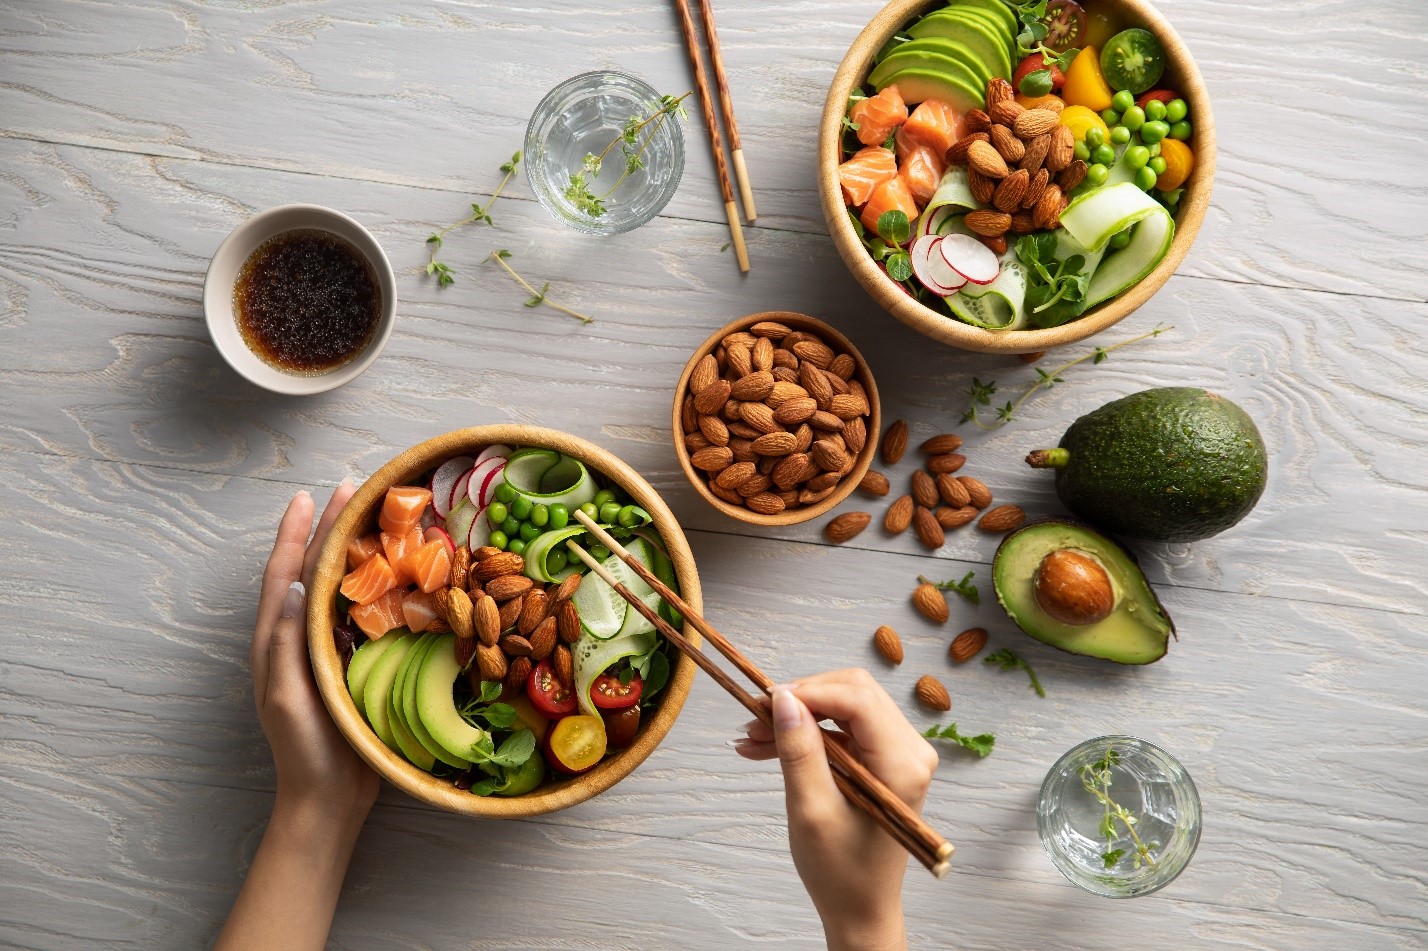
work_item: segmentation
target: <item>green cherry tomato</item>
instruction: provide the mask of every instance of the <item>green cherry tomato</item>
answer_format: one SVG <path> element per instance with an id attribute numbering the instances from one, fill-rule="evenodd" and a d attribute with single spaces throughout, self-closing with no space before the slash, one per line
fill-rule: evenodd
<path id="1" fill-rule="evenodd" d="M 1188 105 L 1184 99 L 1175 99 L 1166 104 L 1166 113 L 1164 118 L 1171 123 L 1175 123 L 1185 119 L 1188 114 Z"/>
<path id="2" fill-rule="evenodd" d="M 596 544 L 589 547 L 589 553 L 598 561 L 602 562 L 609 558 L 611 554 L 610 550 L 601 544 Z"/>
<path id="3" fill-rule="evenodd" d="M 1114 148 L 1108 144 L 1102 144 L 1092 150 L 1092 159 L 1095 163 L 1109 166 L 1114 163 L 1116 157 Z"/>
<path id="4" fill-rule="evenodd" d="M 1188 140 L 1192 134 L 1192 129 L 1190 123 L 1184 120 L 1175 122 L 1170 125 L 1168 134 L 1170 138 L 1182 141 Z"/>
<path id="5" fill-rule="evenodd" d="M 565 550 L 560 548 L 554 548 L 546 555 L 546 569 L 552 573 L 561 571 L 568 565 L 568 557 Z"/>
<path id="6" fill-rule="evenodd" d="M 496 500 L 508 505 L 516 499 L 517 493 L 514 487 L 510 484 L 503 481 L 497 487 L 494 493 Z"/>
<path id="7" fill-rule="evenodd" d="M 1158 176 L 1164 173 L 1166 169 L 1166 162 L 1163 157 L 1157 156 L 1152 158 L 1147 162 L 1147 167 L 1151 169 Z"/>
<path id="8" fill-rule="evenodd" d="M 619 511 L 617 518 L 618 524 L 627 528 L 633 528 L 639 523 L 640 517 L 634 505 L 625 505 Z"/>
<path id="9" fill-rule="evenodd" d="M 488 540 L 488 544 L 501 550 L 506 550 L 508 545 L 508 539 L 506 534 L 500 530 L 496 530 L 491 532 Z"/>
<path id="10" fill-rule="evenodd" d="M 538 528 L 543 528 L 549 523 L 550 517 L 549 507 L 545 504 L 541 503 L 537 503 L 533 507 L 530 513 L 530 522 Z"/>
<path id="11" fill-rule="evenodd" d="M 1105 131 L 1098 126 L 1092 126 L 1085 133 L 1084 140 L 1090 149 L 1094 149 L 1105 142 Z"/>
<path id="12" fill-rule="evenodd" d="M 593 520 L 598 520 L 599 516 L 599 508 L 593 501 L 584 503 L 579 506 L 579 511 L 585 514 L 589 518 Z"/>
<path id="13" fill-rule="evenodd" d="M 1145 123 L 1140 130 L 1141 139 L 1148 144 L 1157 143 L 1166 137 L 1169 131 L 1169 125 L 1163 121 L 1153 120 Z"/>
<path id="14" fill-rule="evenodd" d="M 1089 165 L 1086 175 L 1086 181 L 1092 185 L 1097 187 L 1104 184 L 1108 178 L 1109 170 L 1104 164 L 1097 163 Z"/>
<path id="15" fill-rule="evenodd" d="M 1116 125 L 1120 120 L 1120 114 L 1114 109 L 1105 109 L 1099 115 L 1102 120 L 1108 126 Z"/>
<path id="16" fill-rule="evenodd" d="M 612 501 L 608 501 L 600 505 L 599 517 L 599 521 L 604 524 L 616 524 L 621 508 L 618 502 Z"/>
<path id="17" fill-rule="evenodd" d="M 552 529 L 560 529 L 566 527 L 569 521 L 569 510 L 564 504 L 558 503 L 552 503 L 548 508 L 549 527 Z"/>
<path id="18" fill-rule="evenodd" d="M 1102 73 L 1111 88 L 1138 94 L 1153 88 L 1163 73 L 1166 63 L 1166 57 L 1162 46 L 1153 33 L 1140 27 L 1121 31 L 1104 44 L 1101 54 Z"/>
<path id="19" fill-rule="evenodd" d="M 1153 188 L 1158 177 L 1154 171 L 1148 165 L 1137 170 L 1135 174 L 1135 183 L 1140 188 L 1147 191 Z"/>
<path id="20" fill-rule="evenodd" d="M 541 534 L 541 528 L 530 522 L 524 522 L 520 524 L 519 533 L 519 537 L 526 542 L 532 541 Z"/>
<path id="21" fill-rule="evenodd" d="M 529 517 L 533 506 L 532 502 L 528 497 L 520 496 L 510 506 L 510 511 L 513 516 L 520 520 L 524 520 Z"/>
<path id="22" fill-rule="evenodd" d="M 521 522 L 513 516 L 508 516 L 501 524 L 500 529 L 509 537 L 517 537 L 519 533 Z"/>
<path id="23" fill-rule="evenodd" d="M 1120 145 L 1128 144 L 1133 134 L 1125 125 L 1116 125 L 1111 129 L 1110 136 L 1110 141 L 1115 144 Z"/>
<path id="24" fill-rule="evenodd" d="M 602 489 L 595 494 L 593 501 L 597 508 L 603 508 L 604 505 L 615 501 L 615 497 L 614 492 L 608 489 Z"/>
<path id="25" fill-rule="evenodd" d="M 1135 104 L 1135 96 L 1127 90 L 1120 90 L 1112 97 L 1111 108 L 1115 110 L 1119 113 L 1123 113 Z"/>
<path id="26" fill-rule="evenodd" d="M 1162 120 L 1166 118 L 1167 112 L 1166 104 L 1157 99 L 1152 99 L 1146 103 L 1144 110 L 1148 119 L 1153 120 Z"/>
<path id="27" fill-rule="evenodd" d="M 1126 151 L 1125 158 L 1129 168 L 1133 169 L 1139 169 L 1145 167 L 1150 157 L 1150 150 L 1143 146 L 1132 146 Z"/>
<path id="28" fill-rule="evenodd" d="M 1110 241 L 1111 247 L 1118 250 L 1124 248 L 1129 244 L 1131 235 L 1131 228 L 1126 228 L 1112 237 Z"/>
<path id="29" fill-rule="evenodd" d="M 1146 118 L 1145 110 L 1138 106 L 1132 106 L 1124 112 L 1121 118 L 1121 124 L 1125 125 L 1129 130 L 1135 131 L 1141 128 Z"/>
<path id="30" fill-rule="evenodd" d="M 488 506 L 486 511 L 489 522 L 493 526 L 498 526 L 505 521 L 509 514 L 507 505 L 499 501 L 493 501 Z"/>
<path id="31" fill-rule="evenodd" d="M 519 538 L 509 540 L 506 550 L 519 555 L 524 555 L 527 547 L 527 542 Z"/>

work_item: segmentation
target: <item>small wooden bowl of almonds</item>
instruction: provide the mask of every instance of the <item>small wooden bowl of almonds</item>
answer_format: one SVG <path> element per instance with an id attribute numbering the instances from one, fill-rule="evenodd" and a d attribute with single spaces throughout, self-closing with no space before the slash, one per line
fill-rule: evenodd
<path id="1" fill-rule="evenodd" d="M 674 390 L 673 423 L 677 455 L 688 479 L 712 506 L 735 519 L 763 526 L 787 526 L 819 517 L 843 501 L 867 472 L 875 454 L 881 419 L 877 389 L 865 359 L 844 335 L 816 318 L 789 312 L 766 312 L 738 319 L 716 332 L 695 351 Z"/>

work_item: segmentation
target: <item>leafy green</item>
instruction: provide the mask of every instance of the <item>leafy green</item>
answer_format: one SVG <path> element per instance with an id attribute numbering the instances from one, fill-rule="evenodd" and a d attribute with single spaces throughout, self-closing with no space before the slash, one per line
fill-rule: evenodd
<path id="1" fill-rule="evenodd" d="M 1018 669 L 1024 669 L 1028 674 L 1031 686 L 1039 697 L 1046 697 L 1045 692 L 1030 664 L 1010 649 L 1003 648 L 986 657 L 984 663 L 999 665 L 1000 670 L 1007 671 Z"/>
<path id="2" fill-rule="evenodd" d="M 890 255 L 884 263 L 888 274 L 894 281 L 904 282 L 910 279 L 914 274 L 908 252 L 899 251 Z"/>
<path id="3" fill-rule="evenodd" d="M 900 210 L 894 209 L 883 213 L 877 220 L 877 233 L 885 242 L 899 248 L 909 240 L 911 231 L 911 224 L 906 213 Z"/>
<path id="4" fill-rule="evenodd" d="M 966 736 L 959 733 L 955 721 L 944 727 L 933 726 L 922 734 L 925 738 L 948 740 L 961 746 L 979 757 L 985 757 L 992 752 L 995 742 L 995 736 L 989 733 L 985 733 L 973 736 Z"/>
<path id="5" fill-rule="evenodd" d="M 1086 292 L 1092 274 L 1084 271 L 1086 262 L 1083 255 L 1072 255 L 1063 261 L 1058 261 L 1055 256 L 1057 240 L 1054 232 L 1044 231 L 1019 237 L 1015 247 L 1017 257 L 1027 268 L 1030 278 L 1026 298 L 1031 324 L 1042 328 L 1062 325 L 1080 316 L 1087 309 Z"/>
<path id="6" fill-rule="evenodd" d="M 535 751 L 536 743 L 533 731 L 523 728 L 509 735 L 496 750 L 488 756 L 487 761 L 494 765 L 513 768 L 523 765 Z"/>
<path id="7" fill-rule="evenodd" d="M 600 218 L 607 210 L 605 202 L 631 174 L 645 167 L 643 156 L 664 122 L 672 115 L 681 120 L 687 116 L 682 102 L 693 92 L 687 92 L 679 97 L 663 95 L 647 116 L 633 115 L 627 118 L 620 134 L 600 154 L 589 153 L 584 157 L 580 170 L 571 174 L 563 195 L 578 211 L 591 218 Z M 623 173 L 603 194 L 595 195 L 590 186 L 600 175 L 605 159 L 616 146 L 620 147 L 624 160 Z M 649 134 L 641 140 L 641 133 L 650 126 Z"/>
<path id="8" fill-rule="evenodd" d="M 1042 53 L 1048 62 L 1054 62 L 1064 72 L 1080 50 L 1073 48 L 1060 53 L 1045 47 L 1044 42 L 1049 33 L 1046 17 L 1047 0 L 1006 0 L 1021 23 L 1021 29 L 1016 38 L 1017 61 L 1038 52 Z"/>

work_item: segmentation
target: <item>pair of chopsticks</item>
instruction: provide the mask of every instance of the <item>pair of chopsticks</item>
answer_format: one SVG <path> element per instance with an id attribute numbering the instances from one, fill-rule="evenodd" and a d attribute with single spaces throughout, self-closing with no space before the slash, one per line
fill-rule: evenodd
<path id="1" fill-rule="evenodd" d="M 689 5 L 689 0 L 674 0 L 680 16 L 682 32 L 691 61 L 710 141 L 723 198 L 734 251 L 741 271 L 749 272 L 749 261 L 725 157 L 723 143 Z M 753 223 L 757 216 L 741 145 L 711 7 L 712 0 L 700 0 L 701 19 L 707 38 L 722 110 L 728 128 L 734 169 L 745 214 L 749 223 Z"/>
<path id="2" fill-rule="evenodd" d="M 836 785 L 853 804 L 857 805 L 938 878 L 946 875 L 954 848 L 858 760 L 828 730 L 823 730 L 824 743 Z M 772 726 L 770 707 L 753 696 L 688 639 L 622 584 L 601 564 L 573 540 L 566 543 L 569 550 L 654 625 L 670 641 L 767 726 Z M 627 565 L 715 646 L 727 659 L 767 695 L 775 683 L 689 605 L 584 513 L 571 513 L 602 544 Z"/>

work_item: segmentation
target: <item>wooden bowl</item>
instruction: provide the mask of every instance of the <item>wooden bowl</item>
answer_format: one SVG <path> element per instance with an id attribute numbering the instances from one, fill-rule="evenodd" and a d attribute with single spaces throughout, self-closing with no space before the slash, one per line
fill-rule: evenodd
<path id="1" fill-rule="evenodd" d="M 447 459 L 493 444 L 551 449 L 577 459 L 617 484 L 652 515 L 675 569 L 683 598 L 698 610 L 702 608 L 700 582 L 685 535 L 664 501 L 643 478 L 613 454 L 583 439 L 551 429 L 522 425 L 491 425 L 453 431 L 415 445 L 388 462 L 361 486 L 338 518 L 320 554 L 308 599 L 309 651 L 319 690 L 338 728 L 363 759 L 392 784 L 416 798 L 445 810 L 475 816 L 511 818 L 546 814 L 584 802 L 615 785 L 645 760 L 670 730 L 688 695 L 697 667 L 687 656 L 679 655 L 661 703 L 642 725 L 633 745 L 603 760 L 589 772 L 563 780 L 548 781 L 535 791 L 515 798 L 483 797 L 455 788 L 451 781 L 423 771 L 386 746 L 359 713 L 347 691 L 343 666 L 331 635 L 336 622 L 335 597 L 346 568 L 346 546 L 356 536 L 370 530 L 388 487 L 412 480 Z M 697 635 L 686 625 L 685 635 L 697 641 Z"/>
<path id="2" fill-rule="evenodd" d="M 910 20 L 944 4 L 943 0 L 891 0 L 856 38 L 833 78 L 819 130 L 818 173 L 822 206 L 834 243 L 855 278 L 886 311 L 918 332 L 941 342 L 971 351 L 1011 353 L 1039 352 L 1084 339 L 1112 326 L 1142 305 L 1162 287 L 1187 254 L 1202 223 L 1210 199 L 1215 165 L 1215 129 L 1208 92 L 1199 71 L 1179 34 L 1148 0 L 1089 0 L 1090 5 L 1112 9 L 1126 22 L 1154 32 L 1167 52 L 1167 67 L 1160 85 L 1178 90 L 1189 106 L 1193 127 L 1191 146 L 1197 159 L 1176 213 L 1176 232 L 1167 255 L 1151 273 L 1129 290 L 1091 309 L 1074 321 L 1055 328 L 995 332 L 971 326 L 917 302 L 877 266 L 861 243 L 847 215 L 837 175 L 843 119 L 850 94 L 862 84 L 879 49 Z"/>
<path id="3" fill-rule="evenodd" d="M 881 434 L 880 402 L 877 388 L 870 369 L 864 357 L 845 335 L 822 321 L 799 313 L 774 311 L 750 315 L 729 323 L 709 337 L 694 353 L 685 367 L 676 387 L 673 401 L 672 430 L 676 454 L 687 478 L 701 496 L 712 506 L 728 516 L 750 524 L 775 527 L 793 525 L 819 517 L 834 508 L 847 498 L 866 474 L 874 459 Z M 682 438 L 681 408 L 695 365 L 707 354 L 712 352 L 726 335 L 745 330 L 761 321 L 777 321 L 794 329 L 816 334 L 835 349 L 852 356 L 856 364 L 856 377 L 865 389 L 870 407 L 867 419 L 867 440 L 852 469 L 831 495 L 818 503 L 767 515 L 728 503 L 711 493 L 703 476 L 692 464 Z"/>

